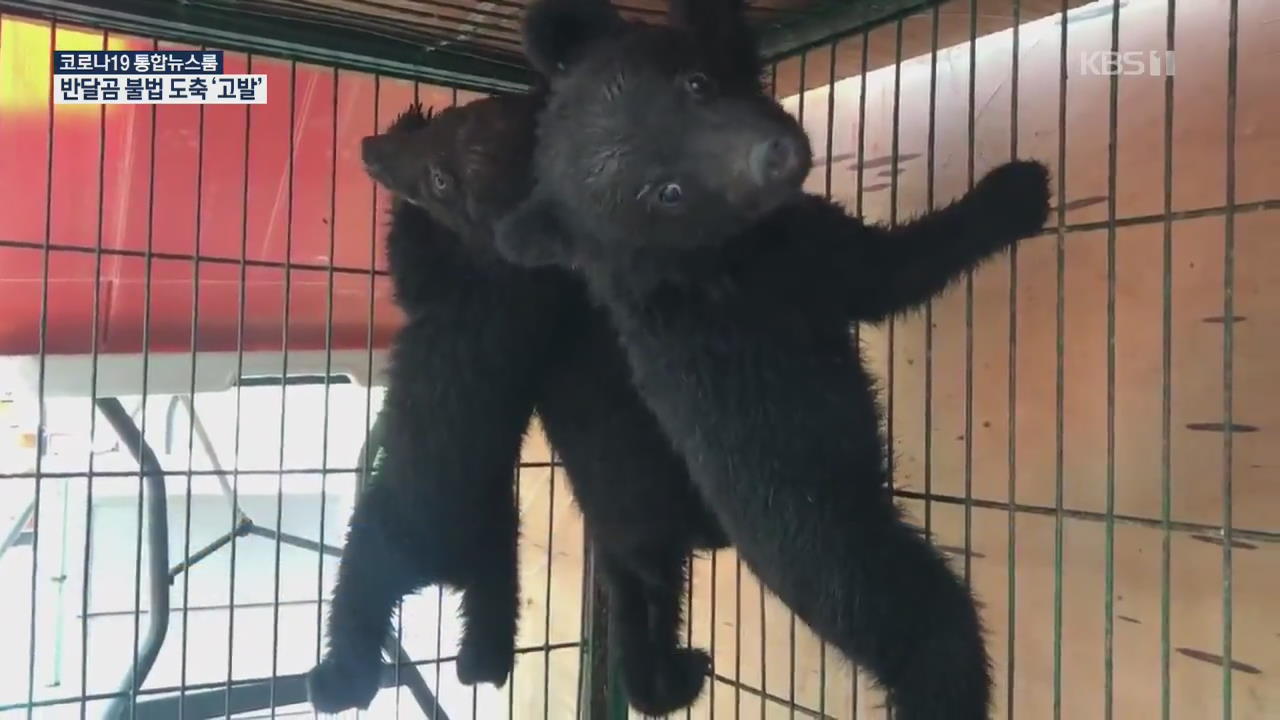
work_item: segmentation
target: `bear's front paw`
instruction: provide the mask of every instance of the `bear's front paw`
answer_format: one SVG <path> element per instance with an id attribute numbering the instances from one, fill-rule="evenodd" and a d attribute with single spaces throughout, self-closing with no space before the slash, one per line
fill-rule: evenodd
<path id="1" fill-rule="evenodd" d="M 333 714 L 355 708 L 366 709 L 378 691 L 381 668 L 381 662 L 363 663 L 336 659 L 331 656 L 327 658 L 309 672 L 307 679 L 308 696 L 314 708 L 319 712 Z"/>
<path id="2" fill-rule="evenodd" d="M 1049 214 L 1050 182 L 1048 167 L 1037 161 L 1012 161 L 996 168 L 983 177 L 974 189 L 973 196 L 978 202 L 978 211 L 988 216 L 985 221 L 997 226 L 1014 237 L 1021 238 L 1033 235 L 1044 227 Z"/>
<path id="3" fill-rule="evenodd" d="M 457 655 L 456 668 L 459 681 L 465 685 L 473 685 L 481 683 L 489 683 L 502 688 L 513 667 L 514 657 L 513 643 L 496 641 L 488 642 L 480 642 L 473 639 L 464 639 Z"/>
<path id="4" fill-rule="evenodd" d="M 630 703 L 634 708 L 645 715 L 659 717 L 669 714 L 693 704 L 700 694 L 711 666 L 711 660 L 708 654 L 702 650 L 693 648 L 683 648 L 654 663 L 647 673 L 639 672 L 628 673 L 626 688 Z"/>

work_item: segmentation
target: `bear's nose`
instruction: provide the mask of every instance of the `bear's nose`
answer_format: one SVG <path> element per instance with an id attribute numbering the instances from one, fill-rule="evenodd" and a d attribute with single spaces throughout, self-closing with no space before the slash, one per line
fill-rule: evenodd
<path id="1" fill-rule="evenodd" d="M 790 179 L 799 170 L 801 153 L 797 141 L 787 136 L 780 136 L 757 144 L 750 151 L 749 163 L 753 179 L 761 185 L 770 185 Z"/>

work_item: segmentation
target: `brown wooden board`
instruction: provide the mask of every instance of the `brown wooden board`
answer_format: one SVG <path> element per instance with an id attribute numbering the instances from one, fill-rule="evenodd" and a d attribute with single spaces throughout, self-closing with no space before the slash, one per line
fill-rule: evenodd
<path id="1" fill-rule="evenodd" d="M 1117 82 L 1115 208 L 1114 537 L 1109 568 L 1107 548 L 1107 324 L 1110 77 L 1082 74 L 1080 53 L 1111 48 L 1111 14 L 1069 21 L 1065 133 L 1059 130 L 1062 27 L 1054 16 L 1019 27 L 1017 154 L 1047 161 L 1064 190 L 1062 559 L 1055 563 L 1056 499 L 1057 234 L 1052 228 L 1020 247 L 1012 316 L 1010 257 L 983 266 L 973 278 L 972 364 L 966 367 L 965 285 L 956 285 L 933 304 L 929 387 L 923 314 L 860 330 L 863 352 L 883 384 L 882 400 L 891 413 L 896 488 L 910 495 L 933 494 L 933 502 L 906 501 L 914 522 L 926 522 L 960 574 L 965 571 L 966 450 L 970 456 L 968 567 L 986 619 L 997 681 L 995 717 L 1054 718 L 1055 638 L 1059 644 L 1061 718 L 1105 716 L 1106 579 L 1112 576 L 1113 717 L 1158 717 L 1161 710 L 1162 594 L 1169 595 L 1170 703 L 1174 717 L 1222 717 L 1225 609 L 1231 608 L 1232 718 L 1263 719 L 1279 714 L 1280 630 L 1274 611 L 1280 571 L 1280 486 L 1276 453 L 1280 288 L 1280 132 L 1271 120 L 1280 102 L 1280 69 L 1272 61 L 1280 18 L 1271 2 L 1242 0 L 1239 19 L 1232 295 L 1234 431 L 1230 480 L 1230 573 L 1223 548 L 1227 500 L 1223 427 L 1228 64 L 1227 3 L 1177 4 L 1171 172 L 1169 577 L 1163 576 L 1162 366 L 1165 77 L 1124 75 Z M 826 87 L 828 57 L 807 61 L 806 80 L 821 72 L 820 86 L 783 104 L 805 122 L 818 157 L 807 187 L 822 194 L 830 171 L 832 196 L 873 221 L 903 220 L 927 209 L 930 162 L 936 206 L 964 192 L 970 174 L 968 4 L 951 2 L 938 17 L 964 30 L 962 40 L 938 43 L 932 157 L 929 144 L 930 94 L 929 13 L 903 22 L 903 64 L 895 74 L 896 27 L 874 29 L 866 39 L 874 71 Z M 705 695 L 692 717 L 789 717 L 792 696 L 803 717 L 884 717 L 883 697 L 830 649 L 825 654 L 803 624 L 797 626 L 792 674 L 791 616 L 738 564 L 730 551 L 694 564 L 694 643 L 710 647 L 714 627 L 717 682 L 714 704 Z M 974 47 L 973 167 L 976 177 L 1009 158 L 1012 140 L 1012 33 L 997 26 Z M 1164 50 L 1166 2 L 1140 0 L 1121 4 L 1120 50 Z M 966 383 L 972 388 L 971 438 L 965 427 Z M 1054 596 L 1062 598 L 1061 630 L 1055 633 Z M 847 50 L 860 58 L 861 37 Z"/>

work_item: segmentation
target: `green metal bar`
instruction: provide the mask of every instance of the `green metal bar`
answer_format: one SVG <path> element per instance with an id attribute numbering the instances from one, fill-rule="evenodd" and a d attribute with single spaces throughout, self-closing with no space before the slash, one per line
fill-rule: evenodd
<path id="1" fill-rule="evenodd" d="M 973 497 L 972 482 L 973 478 L 974 352 L 974 273 L 971 267 L 964 274 L 964 374 L 965 380 L 963 402 L 964 442 L 963 469 L 963 483 L 965 503 L 963 511 L 964 553 L 963 564 L 963 578 L 967 587 L 972 585 L 972 503 Z M 968 53 L 967 120 L 966 188 L 971 191 L 975 185 L 976 171 L 976 150 L 977 110 L 976 97 L 977 75 L 977 0 L 969 0 L 969 38 Z"/>
<path id="2" fill-rule="evenodd" d="M 1066 210 L 1066 148 L 1068 28 L 1067 16 L 1070 0 L 1062 0 L 1060 14 L 1060 48 L 1058 124 L 1059 139 L 1055 186 L 1057 190 L 1056 234 L 1055 401 L 1055 441 L 1054 464 L 1055 486 L 1053 639 L 1052 720 L 1061 720 L 1062 700 L 1063 601 L 1064 521 L 1064 435 L 1065 413 L 1065 345 L 1066 309 L 1065 278 L 1066 256 L 1065 242 Z"/>
<path id="3" fill-rule="evenodd" d="M 1232 206 L 1236 199 L 1236 145 L 1237 121 L 1239 5 L 1238 0 L 1230 0 L 1228 15 L 1226 134 L 1225 170 L 1226 174 L 1225 203 L 1228 209 L 1224 219 L 1223 294 L 1224 321 L 1223 326 L 1223 430 L 1222 507 L 1223 542 L 1222 653 L 1222 719 L 1229 720 L 1233 717 L 1233 564 L 1232 545 L 1233 523 L 1233 484 L 1234 374 L 1235 212 Z"/>
<path id="4" fill-rule="evenodd" d="M 486 56 L 460 52 L 459 47 L 437 48 L 361 30 L 296 19 L 275 19 L 234 10 L 155 0 L 0 0 L 0 10 L 143 36 L 271 56 L 394 77 L 405 78 L 483 92 L 517 92 L 529 88 L 534 76 L 519 56 Z"/>
<path id="5" fill-rule="evenodd" d="M 228 6 L 151 0 L 0 0 L 0 10 L 150 37 L 264 55 L 490 93 L 527 91 L 536 77 L 519 54 L 485 49 L 466 44 L 431 45 L 426 37 L 419 42 L 316 18 L 274 17 Z M 767 22 L 760 27 L 762 55 L 770 63 L 895 20 L 899 20 L 941 4 L 942 0 L 864 0 L 855 3 L 825 0 L 799 17 Z"/>
<path id="6" fill-rule="evenodd" d="M 610 652 L 608 591 L 600 581 L 597 553 L 584 530 L 583 540 L 586 552 L 583 580 L 582 641 L 580 648 L 578 709 L 578 720 L 624 720 L 627 716 L 627 701 L 622 691 L 620 673 L 617 666 L 616 653 Z"/>
<path id="7" fill-rule="evenodd" d="M 1018 395 L 1017 373 L 1018 347 L 1018 298 L 1019 294 L 1018 257 L 1018 243 L 1013 243 L 1009 252 L 1008 334 L 1007 437 L 1007 483 L 1007 531 L 1006 554 L 1007 588 L 1006 593 L 1007 611 L 1005 687 L 1006 718 L 1014 720 L 1016 672 L 1017 544 L 1017 513 L 1015 507 L 1017 500 L 1017 417 Z M 1021 9 L 1020 0 L 1011 0 L 1012 26 L 1010 89 L 1010 157 L 1015 161 L 1018 157 L 1019 121 L 1019 64 Z M 933 58 L 936 63 L 938 21 L 938 9 L 933 10 Z"/>
<path id="8" fill-rule="evenodd" d="M 1171 662 L 1172 496 L 1172 373 L 1173 295 L 1172 284 L 1173 262 L 1172 227 L 1173 197 L 1173 161 L 1174 75 L 1166 74 L 1164 81 L 1164 123 L 1163 212 L 1166 218 L 1162 227 L 1162 338 L 1161 459 L 1161 524 L 1162 528 L 1161 565 L 1161 720 L 1171 720 Z M 1176 0 L 1168 0 L 1166 7 L 1166 49 L 1172 53 L 1176 49 Z"/>
<path id="9" fill-rule="evenodd" d="M 1106 383 L 1106 440 L 1105 479 L 1106 485 L 1104 541 L 1105 553 L 1103 667 L 1104 696 L 1103 713 L 1104 720 L 1113 720 L 1114 710 L 1115 527 L 1116 403 L 1116 341 L 1117 271 L 1116 266 L 1117 218 L 1119 87 L 1119 74 L 1112 74 L 1109 80 L 1109 110 L 1107 218 L 1108 224 L 1106 274 L 1107 278 Z M 1120 0 L 1112 0 L 1111 49 L 1114 54 L 1120 51 Z"/>
<path id="10" fill-rule="evenodd" d="M 856 210 L 855 215 L 863 216 L 866 149 L 865 137 L 866 121 L 866 80 L 868 72 L 870 31 L 864 30 L 861 37 L 859 85 L 857 147 Z M 855 663 L 852 668 L 851 693 L 852 719 L 857 720 L 859 716 L 859 683 L 860 671 Z M 852 329 L 852 340 L 856 348 L 861 343 L 860 326 L 855 324 Z M 929 505 L 926 499 L 926 523 L 929 517 Z"/>

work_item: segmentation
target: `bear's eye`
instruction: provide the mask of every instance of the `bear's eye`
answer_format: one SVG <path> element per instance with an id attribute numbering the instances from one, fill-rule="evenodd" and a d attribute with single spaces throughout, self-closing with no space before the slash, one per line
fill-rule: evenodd
<path id="1" fill-rule="evenodd" d="M 710 95 L 713 91 L 714 87 L 713 83 L 709 77 L 702 73 L 694 73 L 687 75 L 684 79 L 684 85 L 689 94 L 696 98 L 704 98 Z"/>
<path id="2" fill-rule="evenodd" d="M 431 174 L 431 180 L 432 186 L 437 193 L 442 193 L 448 189 L 450 183 L 447 175 L 438 169 L 432 169 Z"/>
<path id="3" fill-rule="evenodd" d="M 658 190 L 656 196 L 658 202 L 667 207 L 673 207 L 679 204 L 683 199 L 683 191 L 680 185 L 674 182 L 662 185 Z"/>

